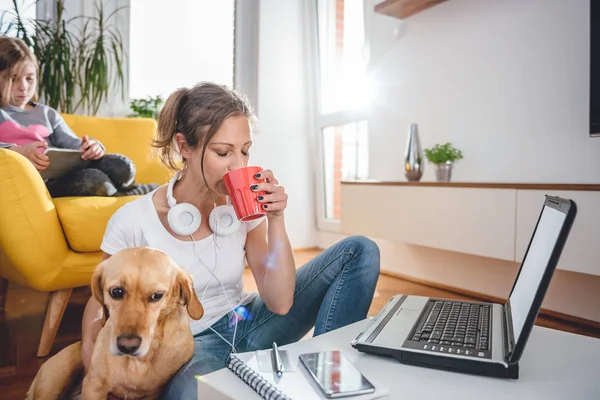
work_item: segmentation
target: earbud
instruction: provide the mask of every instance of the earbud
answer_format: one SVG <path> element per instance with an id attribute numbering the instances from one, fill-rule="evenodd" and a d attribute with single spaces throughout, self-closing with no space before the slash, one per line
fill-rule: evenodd
<path id="1" fill-rule="evenodd" d="M 200 212 L 196 207 L 189 203 L 182 203 L 178 204 L 173 196 L 173 187 L 182 172 L 178 171 L 168 185 L 167 192 L 167 201 L 170 208 L 167 217 L 169 225 L 174 232 L 185 237 L 191 235 L 198 230 L 201 224 L 201 216 Z M 238 219 L 234 209 L 231 205 L 216 206 L 211 212 L 209 216 L 209 224 L 212 231 L 218 236 L 227 236 L 232 234 L 238 230 L 240 226 L 240 222 Z"/>

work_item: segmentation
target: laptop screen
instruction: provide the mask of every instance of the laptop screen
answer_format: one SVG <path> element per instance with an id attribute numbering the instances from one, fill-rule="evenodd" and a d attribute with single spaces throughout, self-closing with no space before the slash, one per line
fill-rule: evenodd
<path id="1" fill-rule="evenodd" d="M 526 321 L 529 311 L 533 304 L 537 289 L 542 280 L 552 253 L 556 244 L 565 220 L 566 214 L 553 208 L 548 206 L 544 206 L 543 211 L 524 261 L 510 297 L 510 301 L 514 335 L 515 341 L 518 341 Z"/>

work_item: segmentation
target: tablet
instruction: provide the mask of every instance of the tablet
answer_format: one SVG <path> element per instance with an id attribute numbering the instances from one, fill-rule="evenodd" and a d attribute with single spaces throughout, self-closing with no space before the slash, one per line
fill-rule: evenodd
<path id="1" fill-rule="evenodd" d="M 47 148 L 44 153 L 49 157 L 50 163 L 47 169 L 39 172 L 43 179 L 56 179 L 72 171 L 84 168 L 89 164 L 89 160 L 83 160 L 81 157 L 83 152 L 79 150 L 56 148 Z"/>

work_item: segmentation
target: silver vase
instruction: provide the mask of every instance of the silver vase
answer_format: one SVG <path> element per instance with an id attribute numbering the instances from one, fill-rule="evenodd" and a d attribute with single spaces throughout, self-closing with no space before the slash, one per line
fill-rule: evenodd
<path id="1" fill-rule="evenodd" d="M 435 166 L 435 172 L 436 180 L 439 182 L 450 182 L 451 180 L 452 171 L 453 167 L 453 163 L 448 161 L 449 162 L 437 164 Z"/>
<path id="2" fill-rule="evenodd" d="M 422 149 L 421 147 L 417 124 L 410 124 L 408 135 L 405 156 L 405 176 L 408 181 L 419 181 L 423 175 L 424 167 L 424 161 Z"/>

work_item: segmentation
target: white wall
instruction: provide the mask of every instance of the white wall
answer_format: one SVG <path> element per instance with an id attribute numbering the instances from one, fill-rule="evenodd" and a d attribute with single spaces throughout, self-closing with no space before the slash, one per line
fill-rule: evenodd
<path id="1" fill-rule="evenodd" d="M 232 86 L 233 80 L 234 0 L 171 0 L 166 7 L 164 0 L 129 0 L 131 9 L 130 38 L 130 80 L 129 93 L 132 98 L 143 98 L 150 96 L 162 95 L 164 100 L 174 91 L 180 87 L 189 87 L 200 81 L 211 81 Z"/>
<path id="2" fill-rule="evenodd" d="M 304 0 L 261 0 L 260 6 L 258 90 L 259 128 L 255 134 L 250 163 L 272 170 L 289 195 L 286 217 L 287 231 L 293 248 L 311 247 L 316 245 L 315 232 L 313 182 L 313 163 L 309 151 L 309 141 L 311 125 L 308 119 L 308 81 L 305 51 L 305 29 L 308 24 L 306 20 Z"/>
<path id="3" fill-rule="evenodd" d="M 402 21 L 372 12 L 376 0 L 367 0 L 367 29 L 370 46 L 370 77 L 377 85 L 376 100 L 371 106 L 370 137 L 371 178 L 383 180 L 404 180 L 403 159 L 409 123 L 418 123 L 424 148 L 449 141 L 462 150 L 466 158 L 455 167 L 453 181 L 571 183 L 600 183 L 600 138 L 591 139 L 588 134 L 589 38 L 589 0 L 449 0 Z M 422 181 L 434 181 L 433 165 L 428 164 Z"/>

